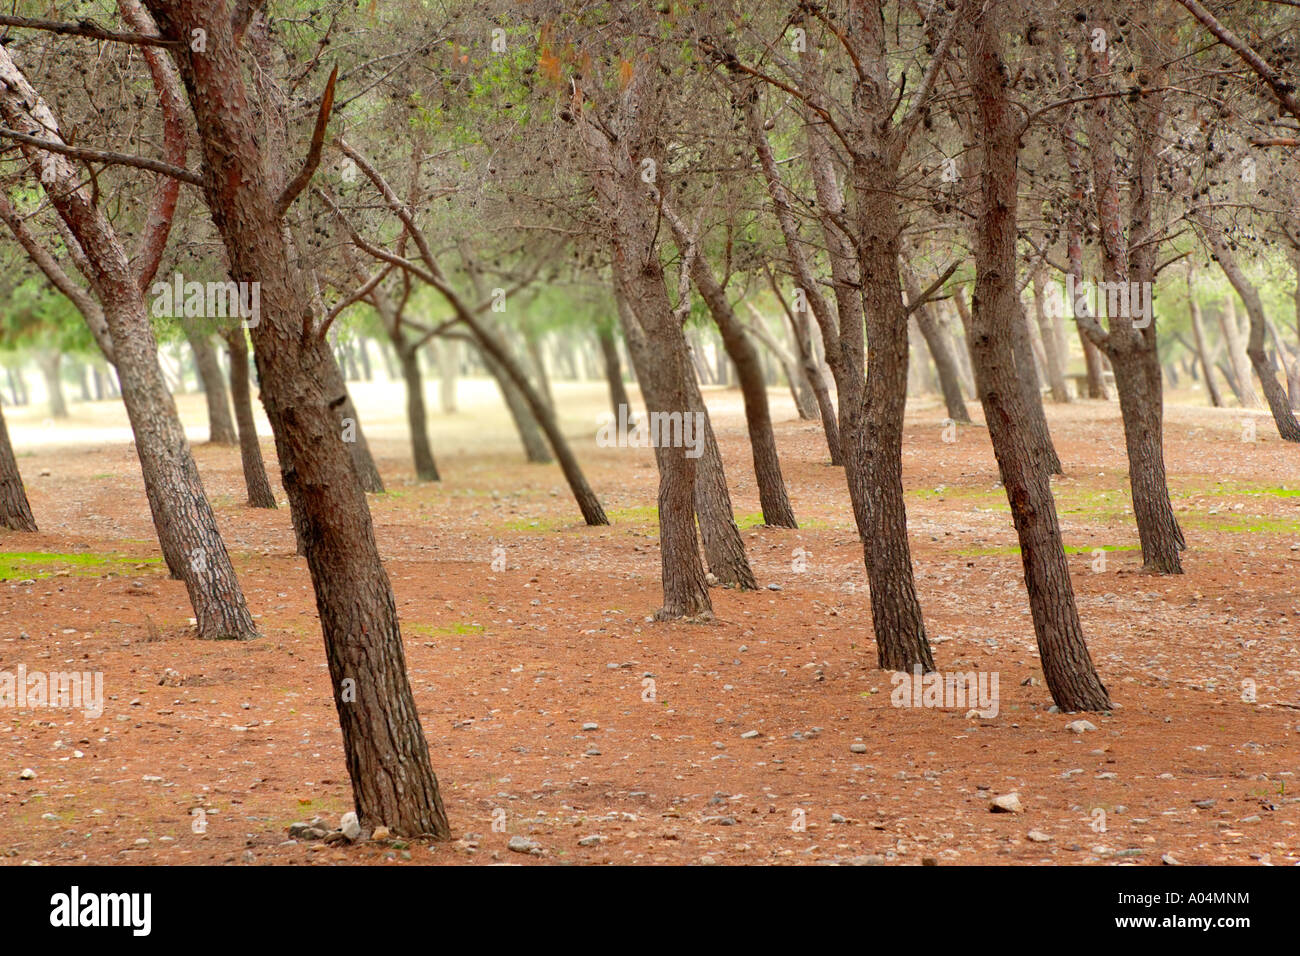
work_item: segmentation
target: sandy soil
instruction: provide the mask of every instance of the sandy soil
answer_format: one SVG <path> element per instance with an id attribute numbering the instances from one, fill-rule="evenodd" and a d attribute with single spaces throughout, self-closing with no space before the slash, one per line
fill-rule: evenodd
<path id="1" fill-rule="evenodd" d="M 525 465 L 489 386 L 466 381 L 458 416 L 433 416 L 443 483 L 414 484 L 395 385 L 357 385 L 356 396 L 390 490 L 370 503 L 402 616 L 412 682 L 457 840 L 443 845 L 398 841 L 339 846 L 289 841 L 288 824 L 318 816 L 335 826 L 351 800 L 305 564 L 294 553 L 287 509 L 259 513 L 244 506 L 237 450 L 200 445 L 195 453 L 263 638 L 243 645 L 194 641 L 184 589 L 161 569 L 125 418 L 117 403 L 75 404 L 72 422 L 47 425 L 39 408 L 6 410 L 41 534 L 0 534 L 0 669 L 102 671 L 107 707 L 96 720 L 68 710 L 0 710 L 0 861 L 10 863 L 925 863 L 1294 863 L 1300 860 L 1300 661 L 1294 579 L 1300 566 L 1299 463 L 1261 414 L 1197 408 L 1200 396 L 1172 396 L 1166 443 L 1171 485 L 1189 545 L 1182 577 L 1140 575 L 1117 405 L 1092 402 L 1048 409 L 1067 477 L 1055 482 L 1079 603 L 1093 655 L 1117 706 L 1082 734 L 1065 729 L 1075 716 L 1049 713 L 1008 510 L 984 429 L 965 427 L 947 444 L 938 405 L 913 402 L 903 457 L 918 586 L 939 669 L 998 672 L 999 714 L 988 720 L 959 709 L 894 708 L 890 675 L 876 669 L 862 558 L 840 472 L 828 466 L 819 425 L 795 421 L 788 394 L 772 391 L 782 460 L 801 531 L 762 528 L 737 392 L 708 394 L 760 592 L 714 591 L 714 624 L 649 624 L 660 594 L 651 451 L 595 447 L 595 422 L 606 401 L 598 385 L 558 385 L 567 428 L 616 524 L 583 528 L 555 466 Z M 201 398 L 179 399 L 194 440 L 204 439 Z M 992 797 L 1018 792 L 1023 813 L 990 813 Z M 509 852 L 510 836 L 532 840 L 535 852 Z M 1256 421 L 1257 442 L 1242 441 L 1246 418 Z"/>

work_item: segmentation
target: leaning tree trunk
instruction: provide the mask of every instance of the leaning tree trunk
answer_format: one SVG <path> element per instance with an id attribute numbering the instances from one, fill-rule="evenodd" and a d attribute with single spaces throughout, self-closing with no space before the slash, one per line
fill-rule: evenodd
<path id="1" fill-rule="evenodd" d="M 631 401 L 623 379 L 621 358 L 613 331 L 609 326 L 602 325 L 597 332 L 606 380 L 609 392 L 612 412 L 616 421 L 620 416 L 620 409 L 627 409 L 626 415 L 630 423 L 632 419 Z"/>
<path id="2" fill-rule="evenodd" d="M 555 459 L 523 394 L 500 363 L 495 360 L 487 350 L 480 348 L 479 353 L 487 369 L 496 382 L 524 449 L 527 461 L 540 464 L 550 463 Z"/>
<path id="3" fill-rule="evenodd" d="M 1191 278 L 1189 273 L 1189 306 L 1191 323 L 1197 352 L 1209 398 L 1213 407 L 1223 407 L 1223 400 L 1214 376 L 1214 371 L 1208 348 L 1199 301 L 1191 293 Z"/>
<path id="4" fill-rule="evenodd" d="M 331 350 L 325 349 L 331 361 L 324 371 L 326 375 L 325 388 L 336 396 L 334 407 L 336 414 L 336 425 L 345 442 L 364 491 L 371 493 L 383 494 L 385 488 L 350 394 L 346 387 L 341 369 Z"/>
<path id="5" fill-rule="evenodd" d="M 184 42 L 174 48 L 190 101 L 203 154 L 203 196 L 226 247 L 233 280 L 262 282 L 263 317 L 252 331 L 264 403 L 274 431 L 286 490 L 301 529 L 318 608 L 354 799 L 363 829 L 384 825 L 397 835 L 451 836 L 408 678 L 392 587 L 379 555 L 368 504 L 356 469 L 340 436 L 338 413 L 348 400 L 339 371 L 320 335 L 302 324 L 312 318 L 312 300 L 305 276 L 291 265 L 282 225 L 280 192 L 267 180 L 260 136 L 262 124 L 250 103 L 228 7 L 223 0 L 193 0 L 184 4 L 146 0 L 165 37 L 190 37 L 199 29 L 206 38 L 206 51 L 195 55 Z"/>
<path id="6" fill-rule="evenodd" d="M 258 636 L 196 467 L 171 394 L 167 390 L 158 357 L 158 347 L 132 263 L 102 208 L 96 205 L 77 168 L 60 157 L 23 146 L 27 160 L 41 170 L 46 195 L 89 262 L 95 294 L 103 308 L 126 407 L 159 540 L 169 570 L 184 581 L 195 616 L 199 639 L 246 639 Z M 58 138 L 58 121 L 4 49 L 0 47 L 0 112 L 7 126 Z"/>
<path id="7" fill-rule="evenodd" d="M 1024 324 L 1016 288 L 1017 178 L 1020 122 L 1012 112 L 993 7 L 977 16 L 968 58 L 979 123 L 981 213 L 975 227 L 976 284 L 971 321 L 971 343 L 980 396 L 1020 545 L 1025 579 L 1044 675 L 1055 704 L 1065 711 L 1109 709 L 1109 698 L 1088 652 L 1072 588 L 1043 448 L 1024 427 L 1029 410 L 1022 405 L 1023 373 L 1013 347 L 1012 324 Z"/>
<path id="8" fill-rule="evenodd" d="M 1197 218 L 1203 229 L 1221 269 L 1241 299 L 1246 309 L 1249 322 L 1249 336 L 1245 351 L 1258 379 L 1273 416 L 1280 436 L 1287 441 L 1300 442 L 1300 425 L 1291 409 L 1289 400 L 1268 360 L 1265 350 L 1267 319 L 1257 290 L 1241 270 L 1228 244 L 1206 214 L 1199 214 Z"/>
<path id="9" fill-rule="evenodd" d="M 210 443 L 221 445 L 234 445 L 239 442 L 230 408 L 230 403 L 223 374 L 215 351 L 208 336 L 189 327 L 186 323 L 185 334 L 194 357 L 196 371 L 205 396 L 208 414 Z"/>
<path id="10" fill-rule="evenodd" d="M 2 408 L 0 408 L 0 526 L 13 531 L 34 532 L 38 529 L 29 505 L 10 440 Z"/>
<path id="11" fill-rule="evenodd" d="M 695 508 L 709 571 L 724 585 L 734 585 L 744 590 L 756 590 L 757 586 L 735 518 L 720 451 L 702 395 L 688 364 L 682 369 L 687 393 L 687 414 L 692 414 L 701 426 L 695 429 L 694 438 L 703 452 L 696 462 L 695 491 Z"/>
<path id="12" fill-rule="evenodd" d="M 910 267 L 905 266 L 903 272 L 908 298 L 914 310 L 912 314 L 923 337 L 935 367 L 949 418 L 953 421 L 967 424 L 971 421 L 961 391 L 958 367 L 952 353 L 949 341 L 928 303 L 920 303 L 921 289 Z"/>
<path id="13" fill-rule="evenodd" d="M 1011 336 L 1012 347 L 1020 374 L 1022 401 L 1026 414 L 1026 426 L 1034 440 L 1039 444 L 1050 474 L 1064 475 L 1063 466 L 1055 449 L 1045 414 L 1026 316 L 1022 301 L 1016 296 L 1017 320 L 1012 323 Z"/>
<path id="14" fill-rule="evenodd" d="M 786 379 L 799 419 L 807 421 L 815 421 L 819 419 L 819 411 L 815 394 L 803 371 L 790 352 L 779 343 L 765 325 L 762 313 L 750 302 L 746 302 L 753 321 L 743 327 L 746 333 L 758 339 L 777 360 L 780 364 Z"/>
<path id="15" fill-rule="evenodd" d="M 273 509 L 278 506 L 268 478 L 257 433 L 252 403 L 248 353 L 244 330 L 240 325 L 224 332 L 230 363 L 230 388 L 238 430 L 242 464 L 249 505 L 255 508 Z"/>
<path id="16" fill-rule="evenodd" d="M 429 441 L 426 406 L 424 396 L 423 379 L 417 350 L 409 346 L 398 346 L 398 359 L 407 394 L 407 414 L 414 464 L 419 481 L 439 481 L 440 477 Z"/>
<path id="17" fill-rule="evenodd" d="M 1228 356 L 1238 386 L 1235 390 L 1242 407 L 1254 409 L 1261 405 L 1251 382 L 1251 363 L 1242 337 L 1233 295 L 1228 294 L 1218 312 L 1220 327 L 1228 348 Z"/>
<path id="18" fill-rule="evenodd" d="M 773 429 L 766 385 L 759 353 L 746 335 L 727 298 L 725 291 L 715 278 L 707 261 L 700 255 L 691 255 L 691 275 L 716 323 L 725 350 L 735 367 L 741 389 L 754 469 L 765 523 L 775 527 L 798 528 L 782 473 Z M 695 243 L 693 238 L 688 238 L 672 210 L 665 206 L 665 212 L 678 236 L 678 243 L 685 250 Z M 708 429 L 712 445 L 712 427 Z"/>

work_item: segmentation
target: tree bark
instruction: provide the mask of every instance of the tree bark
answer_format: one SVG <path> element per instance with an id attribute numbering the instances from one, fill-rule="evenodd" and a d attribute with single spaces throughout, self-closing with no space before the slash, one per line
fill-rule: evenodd
<path id="1" fill-rule="evenodd" d="M 35 351 L 35 357 L 45 382 L 50 415 L 55 419 L 65 419 L 70 417 L 62 381 L 61 369 L 62 353 L 56 350 L 39 349 Z"/>
<path id="2" fill-rule="evenodd" d="M 410 346 L 398 349 L 398 361 L 406 388 L 408 428 L 412 445 L 413 460 L 418 481 L 441 481 L 429 439 L 426 408 L 424 396 L 423 379 L 417 350 Z"/>
<path id="3" fill-rule="evenodd" d="M 949 340 L 936 318 L 928 302 L 913 310 L 912 315 L 924 339 L 937 373 L 941 392 L 944 398 L 948 416 L 952 421 L 967 424 L 971 422 L 961 391 L 958 368 L 951 349 Z M 914 273 L 909 265 L 904 265 L 903 272 L 909 303 L 915 303 L 920 300 L 921 290 Z"/>
<path id="4" fill-rule="evenodd" d="M 528 462 L 546 464 L 555 460 L 527 401 L 520 390 L 500 363 L 496 361 L 487 350 L 478 349 L 485 366 L 496 382 L 500 393 L 514 424 Z"/>
<path id="5" fill-rule="evenodd" d="M 1040 266 L 1034 273 L 1032 281 L 1035 315 L 1043 347 L 1047 378 L 1051 389 L 1053 401 L 1059 403 L 1067 403 L 1070 399 L 1064 376 L 1064 365 L 1058 348 L 1059 342 L 1051 318 L 1047 313 L 1044 301 L 1044 280 L 1043 271 Z"/>
<path id="6" fill-rule="evenodd" d="M 1197 218 L 1219 265 L 1245 306 L 1249 322 L 1249 338 L 1245 349 L 1270 409 L 1280 436 L 1286 441 L 1300 442 L 1300 425 L 1291 409 L 1288 397 L 1269 362 L 1265 352 L 1265 337 L 1267 329 L 1267 319 L 1257 290 L 1241 270 L 1230 248 L 1207 214 L 1199 214 Z"/>
<path id="7" fill-rule="evenodd" d="M 275 509 L 277 503 L 266 471 L 253 413 L 247 342 L 242 325 L 227 329 L 224 334 L 230 361 L 230 389 L 235 411 L 243 470 L 249 505 L 254 508 Z"/>
<path id="8" fill-rule="evenodd" d="M 195 55 L 184 42 L 174 49 L 194 114 L 203 156 L 203 192 L 213 219 L 226 245 L 233 280 L 262 282 L 263 319 L 252 331 L 264 403 L 275 434 L 286 490 L 300 525 L 317 602 L 355 803 L 363 828 L 385 825 L 396 835 L 450 837 L 450 830 L 409 683 L 392 589 L 378 552 L 368 505 L 356 470 L 341 439 L 336 411 L 348 401 L 340 374 L 320 334 L 311 328 L 312 302 L 306 278 L 290 264 L 276 190 L 268 181 L 256 114 L 251 108 L 228 9 L 223 0 L 146 0 L 164 36 L 184 39 L 203 29 L 207 50 Z"/>
<path id="9" fill-rule="evenodd" d="M 1028 411 L 1020 406 L 1023 371 L 1011 345 L 1011 324 L 1023 323 L 1016 281 L 1017 166 L 1021 125 L 1011 110 L 994 4 L 977 14 L 967 55 L 978 118 L 981 210 L 975 229 L 976 283 L 971 321 L 972 351 L 981 401 L 1016 529 L 1043 672 L 1055 704 L 1065 711 L 1110 709 L 1110 700 L 1088 652 L 1074 597 L 1043 450 L 1021 426 Z"/>
<path id="10" fill-rule="evenodd" d="M 0 406 L 0 527 L 19 532 L 36 532 L 38 529 L 27 498 L 10 440 L 2 408 Z"/>
<path id="11" fill-rule="evenodd" d="M 197 372 L 206 400 L 209 424 L 209 443 L 221 445 L 235 445 L 239 441 L 230 409 L 230 402 L 217 354 L 208 336 L 186 325 L 185 334 L 193 355 Z"/>
<path id="12" fill-rule="evenodd" d="M 623 379 L 622 364 L 613 330 L 608 325 L 601 325 L 597 332 L 606 380 L 609 392 L 611 407 L 615 420 L 619 418 L 621 408 L 626 408 L 628 420 L 632 420 L 631 401 Z"/>
<path id="13" fill-rule="evenodd" d="M 1207 392 L 1213 407 L 1223 407 L 1223 401 L 1214 374 L 1213 364 L 1209 354 L 1206 336 L 1204 331 L 1201 308 L 1199 302 L 1192 293 L 1190 273 L 1188 278 L 1190 315 L 1198 359 L 1200 363 Z"/>
<path id="14" fill-rule="evenodd" d="M 1243 340 L 1233 295 L 1227 295 L 1218 313 L 1220 327 L 1228 347 L 1228 357 L 1234 371 L 1234 376 L 1238 386 L 1236 392 L 1242 407 L 1253 409 L 1261 407 L 1252 383 L 1252 365 Z"/>

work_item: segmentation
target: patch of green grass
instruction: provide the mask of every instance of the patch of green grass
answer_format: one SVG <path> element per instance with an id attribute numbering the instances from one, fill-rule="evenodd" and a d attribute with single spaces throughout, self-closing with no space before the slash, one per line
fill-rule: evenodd
<path id="1" fill-rule="evenodd" d="M 403 626 L 408 633 L 429 637 L 440 636 L 476 636 L 484 633 L 484 627 L 478 624 L 459 622 L 455 622 L 449 625 L 437 625 L 416 623 L 404 624 Z"/>
<path id="2" fill-rule="evenodd" d="M 558 518 L 521 518 L 503 523 L 502 527 L 506 530 L 526 533 L 530 532 L 539 533 L 559 530 L 565 522 Z"/>
<path id="3" fill-rule="evenodd" d="M 1230 533 L 1256 533 L 1295 534 L 1300 533 L 1300 520 L 1288 518 L 1267 518 L 1251 516 L 1223 515 L 1189 515 L 1184 520 L 1189 526 Z"/>
<path id="4" fill-rule="evenodd" d="M 142 564 L 160 564 L 161 557 L 139 558 L 113 553 L 70 553 L 66 554 L 42 552 L 16 553 L 0 553 L 0 581 L 45 578 L 50 577 L 62 570 L 75 575 L 94 575 L 106 568 L 115 569 Z"/>

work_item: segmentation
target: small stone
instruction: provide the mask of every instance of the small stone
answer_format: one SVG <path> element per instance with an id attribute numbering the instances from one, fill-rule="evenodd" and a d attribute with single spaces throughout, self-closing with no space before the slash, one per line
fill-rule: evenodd
<path id="1" fill-rule="evenodd" d="M 350 842 L 356 841 L 361 836 L 361 829 L 357 815 L 354 811 L 350 811 L 342 815 L 340 822 L 340 830 L 344 837 Z"/>
<path id="2" fill-rule="evenodd" d="M 884 865 L 886 861 L 883 856 L 872 854 L 852 857 L 844 861 L 845 865 L 854 866 L 875 866 Z"/>
<path id="3" fill-rule="evenodd" d="M 767 589 L 773 591 L 781 591 L 782 587 L 778 584 L 773 583 L 768 585 L 767 584 Z"/>
<path id="4" fill-rule="evenodd" d="M 836 824 L 842 824 L 848 822 L 844 816 L 838 813 L 833 813 L 830 818 L 831 823 Z"/>
<path id="5" fill-rule="evenodd" d="M 1032 842 L 1039 843 L 1047 843 L 1053 840 L 1052 836 L 1039 830 L 1032 830 L 1027 833 L 1027 839 Z"/>
<path id="6" fill-rule="evenodd" d="M 1208 799 L 1199 800 L 1193 802 L 1194 806 L 1203 809 L 1209 809 L 1214 807 L 1216 803 L 1215 799 L 1210 798 Z"/>
<path id="7" fill-rule="evenodd" d="M 390 839 L 390 832 L 388 828 L 384 826 L 380 826 L 375 828 L 371 835 L 371 841 L 384 841 Z"/>
<path id="8" fill-rule="evenodd" d="M 866 744 L 862 743 L 852 743 L 849 748 L 852 753 L 861 754 L 866 753 L 868 749 Z"/>
<path id="9" fill-rule="evenodd" d="M 36 778 L 36 772 L 30 768 L 24 768 L 19 775 L 19 780 L 30 780 Z"/>
<path id="10" fill-rule="evenodd" d="M 1018 793 L 1013 792 L 1008 794 L 998 796 L 993 799 L 990 804 L 990 811 L 996 813 L 1021 813 L 1023 810 Z"/>
<path id="11" fill-rule="evenodd" d="M 1161 857 L 1161 862 L 1163 865 L 1174 866 L 1184 865 L 1170 854 L 1163 854 Z"/>
<path id="12" fill-rule="evenodd" d="M 531 853 L 536 846 L 534 842 L 523 836 L 516 835 L 509 838 L 507 845 L 509 851 L 521 853 Z"/>
<path id="13" fill-rule="evenodd" d="M 740 735 L 742 739 L 754 739 L 760 736 L 760 732 L 754 730 L 750 730 L 745 732 Z"/>
<path id="14" fill-rule="evenodd" d="M 587 732 L 599 730 L 599 724 L 595 722 L 587 722 L 582 725 L 582 731 Z"/>
<path id="15" fill-rule="evenodd" d="M 1077 720 L 1067 724 L 1065 728 L 1069 732 L 1077 734 L 1082 734 L 1089 731 L 1096 731 L 1098 728 L 1088 720 Z"/>
<path id="16" fill-rule="evenodd" d="M 578 845 L 584 847 L 599 846 L 603 841 L 603 837 L 599 835 L 589 835 L 578 840 Z"/>

